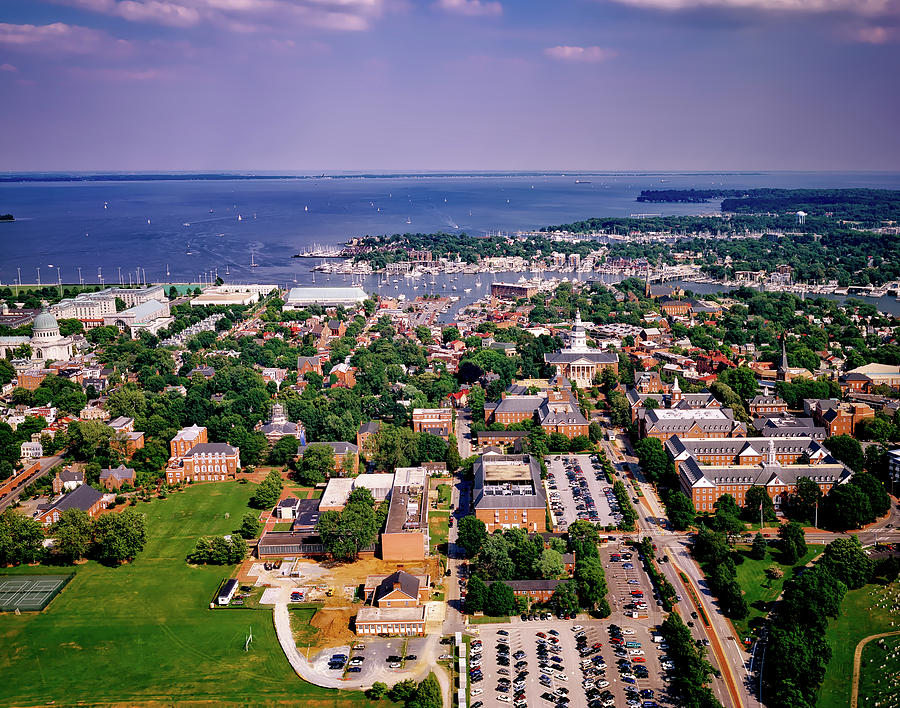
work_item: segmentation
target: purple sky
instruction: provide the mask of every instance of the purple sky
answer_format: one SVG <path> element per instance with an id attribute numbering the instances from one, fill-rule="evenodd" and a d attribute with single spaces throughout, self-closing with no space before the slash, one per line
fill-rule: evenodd
<path id="1" fill-rule="evenodd" d="M 0 170 L 477 170 L 577 169 L 590 170 L 899 170 L 900 154 L 900 0 L 4 0 L 0 5 Z"/>

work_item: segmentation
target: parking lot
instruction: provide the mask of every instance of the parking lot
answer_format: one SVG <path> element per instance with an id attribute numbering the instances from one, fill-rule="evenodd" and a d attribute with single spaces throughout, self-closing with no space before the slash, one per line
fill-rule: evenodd
<path id="1" fill-rule="evenodd" d="M 329 648 L 310 658 L 311 665 L 324 676 L 339 678 L 345 676 L 354 680 L 378 680 L 392 682 L 402 679 L 404 674 L 416 668 L 420 662 L 428 660 L 427 637 L 410 637 L 404 645 L 404 638 L 394 637 L 392 638 L 362 638 L 350 645 Z M 342 661 L 331 663 L 334 656 L 342 657 Z M 354 650 L 352 646 L 365 646 L 363 650 Z M 401 661 L 389 660 L 402 657 Z M 391 666 L 399 662 L 400 666 Z M 358 667 L 359 671 L 351 670 Z"/>
<path id="2" fill-rule="evenodd" d="M 511 623 L 504 628 L 494 626 L 480 630 L 481 654 L 472 649 L 473 664 L 481 668 L 483 678 L 472 683 L 471 706 L 476 708 L 479 700 L 485 708 L 504 706 L 512 708 L 599 708 L 603 706 L 640 706 L 645 705 L 674 706 L 664 689 L 665 684 L 660 662 L 662 652 L 652 640 L 649 626 L 635 621 L 561 621 L 555 620 Z M 610 624 L 618 625 L 623 633 L 614 638 L 621 646 L 611 643 Z M 632 642 L 641 646 L 625 648 L 625 642 Z M 573 628 L 580 626 L 580 642 Z"/>
<path id="3" fill-rule="evenodd" d="M 590 455 L 565 455 L 548 458 L 548 483 L 551 505 L 554 515 L 561 520 L 560 529 L 564 530 L 577 519 L 584 519 L 603 526 L 615 525 L 621 520 L 612 491 L 612 487 L 607 482 L 601 466 L 592 462 Z"/>

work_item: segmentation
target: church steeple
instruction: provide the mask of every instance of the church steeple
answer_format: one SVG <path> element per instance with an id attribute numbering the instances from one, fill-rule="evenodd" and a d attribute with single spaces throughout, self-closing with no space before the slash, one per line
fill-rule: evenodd
<path id="1" fill-rule="evenodd" d="M 578 352 L 583 352 L 587 351 L 587 345 L 586 332 L 581 319 L 580 310 L 576 310 L 576 314 L 572 331 L 570 343 L 570 350 Z"/>
<path id="2" fill-rule="evenodd" d="M 786 336 L 783 332 L 781 340 L 782 350 L 780 363 L 777 372 L 780 378 L 784 380 L 789 369 L 786 351 L 786 344 L 785 342 Z"/>

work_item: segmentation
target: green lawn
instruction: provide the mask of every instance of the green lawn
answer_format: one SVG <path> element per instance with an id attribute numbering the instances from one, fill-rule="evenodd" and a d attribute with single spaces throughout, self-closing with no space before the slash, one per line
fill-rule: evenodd
<path id="1" fill-rule="evenodd" d="M 432 548 L 438 548 L 442 555 L 446 555 L 446 549 L 448 541 L 449 527 L 449 518 L 450 512 L 434 511 L 429 512 L 429 531 Z"/>
<path id="2" fill-rule="evenodd" d="M 862 652 L 858 706 L 893 706 L 900 705 L 900 634 L 880 640 L 873 640 L 866 645 Z M 884 649 L 880 644 L 883 640 Z"/>
<path id="3" fill-rule="evenodd" d="M 438 500 L 438 504 L 441 509 L 448 509 L 451 501 L 451 485 L 446 483 L 437 485 Z"/>
<path id="4" fill-rule="evenodd" d="M 0 675 L 16 679 L 0 681 L 0 705 L 72 704 L 77 702 L 133 704 L 152 701 L 180 704 L 197 702 L 267 706 L 282 701 L 302 701 L 313 706 L 341 707 L 371 704 L 361 693 L 329 691 L 303 682 L 293 673 L 276 639 L 270 609 L 209 610 L 207 606 L 231 567 L 189 567 L 184 560 L 200 535 L 229 533 L 239 524 L 255 485 L 225 484 L 198 485 L 136 508 L 148 517 L 148 545 L 133 564 L 111 569 L 92 562 L 77 567 L 76 576 L 41 614 L 0 615 Z M 4 572 L 61 572 L 59 568 L 15 569 Z M 251 651 L 243 652 L 244 640 L 252 626 L 253 640 Z"/>
<path id="5" fill-rule="evenodd" d="M 757 625 L 768 613 L 770 603 L 780 595 L 784 582 L 789 579 L 807 563 L 822 551 L 822 547 L 817 545 L 808 545 L 807 552 L 794 567 L 779 563 L 780 552 L 770 547 L 765 560 L 756 560 L 749 557 L 749 546 L 739 546 L 736 571 L 738 582 L 745 593 L 745 598 L 750 608 L 750 614 L 745 620 L 733 621 L 733 625 L 742 638 L 747 637 L 749 630 Z M 775 564 L 785 573 L 781 579 L 769 580 L 765 573 L 766 569 Z M 743 557 L 743 562 L 738 561 Z"/>
<path id="6" fill-rule="evenodd" d="M 832 654 L 820 692 L 816 708 L 846 708 L 850 702 L 853 658 L 855 649 L 859 641 L 870 635 L 891 631 L 900 628 L 900 614 L 877 606 L 887 594 L 895 603 L 900 589 L 900 583 L 896 582 L 886 587 L 870 585 L 848 592 L 843 602 L 840 617 L 830 621 L 826 635 Z M 866 670 L 862 675 L 869 686 L 880 679 L 883 687 L 887 684 L 886 675 L 878 676 Z M 874 705 L 863 701 L 860 693 L 859 707 Z"/>
<path id="7" fill-rule="evenodd" d="M 482 616 L 473 616 L 468 617 L 470 624 L 476 624 L 509 623 L 511 618 L 507 616 L 496 617 L 484 615 Z"/>

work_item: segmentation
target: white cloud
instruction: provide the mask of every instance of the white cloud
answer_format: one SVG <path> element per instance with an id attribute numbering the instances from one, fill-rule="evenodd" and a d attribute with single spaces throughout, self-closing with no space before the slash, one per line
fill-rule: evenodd
<path id="1" fill-rule="evenodd" d="M 191 27 L 206 23 L 240 33 L 302 25 L 345 31 L 359 31 L 368 29 L 373 21 L 383 14 L 387 0 L 50 0 L 53 2 L 135 22 L 143 22 L 176 27 Z"/>
<path id="2" fill-rule="evenodd" d="M 501 3 L 494 0 L 438 0 L 436 6 L 447 12 L 469 16 L 497 16 L 502 14 L 502 7 Z"/>
<path id="3" fill-rule="evenodd" d="M 744 9 L 766 11 L 779 11 L 797 13 L 813 13 L 846 12 L 870 16 L 890 14 L 900 11 L 900 4 L 895 0 L 612 0 L 616 2 L 632 6 L 673 11 L 700 8 Z"/>
<path id="4" fill-rule="evenodd" d="M 3 63 L 5 64 L 0 64 L 0 72 L 5 72 L 14 73 L 18 71 L 17 67 L 13 65 L 8 63 Z"/>
<path id="5" fill-rule="evenodd" d="M 80 26 L 61 23 L 42 25 L 0 23 L 0 46 L 27 51 L 81 54 L 91 54 L 100 50 L 119 53 L 130 48 L 130 42 L 113 38 L 101 31 Z"/>
<path id="6" fill-rule="evenodd" d="M 597 46 L 588 46 L 588 47 L 560 45 L 544 49 L 544 54 L 553 59 L 564 61 L 587 63 L 597 63 L 606 61 L 617 56 L 617 52 L 614 50 Z"/>
<path id="7" fill-rule="evenodd" d="M 900 38 L 900 30 L 894 27 L 888 27 L 875 25 L 855 28 L 849 31 L 849 36 L 851 40 L 862 43 L 868 44 L 879 45 L 888 43 Z"/>

